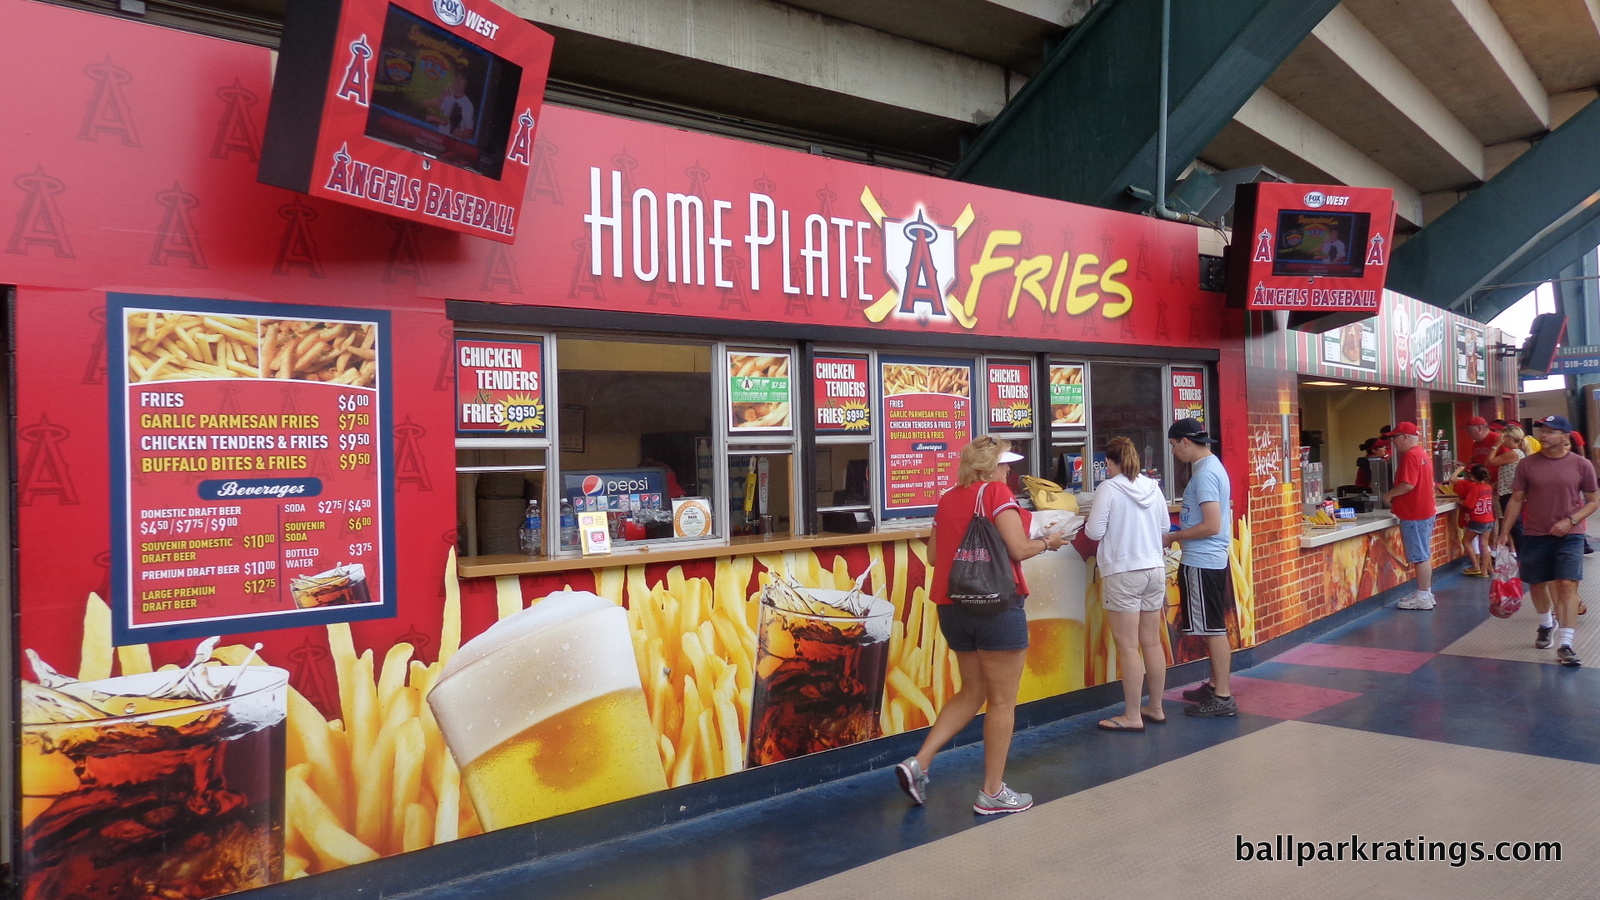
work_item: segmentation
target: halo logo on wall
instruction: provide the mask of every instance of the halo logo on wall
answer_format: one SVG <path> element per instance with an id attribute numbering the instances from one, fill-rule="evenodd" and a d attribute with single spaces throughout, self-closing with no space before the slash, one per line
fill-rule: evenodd
<path id="1" fill-rule="evenodd" d="M 453 26 L 461 25 L 466 17 L 466 9 L 462 0 L 433 0 L 432 7 L 435 14 L 445 24 Z"/>

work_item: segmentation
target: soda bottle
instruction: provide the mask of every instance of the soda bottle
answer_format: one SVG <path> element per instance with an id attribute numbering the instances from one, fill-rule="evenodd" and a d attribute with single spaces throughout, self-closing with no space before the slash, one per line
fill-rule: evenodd
<path id="1" fill-rule="evenodd" d="M 533 556 L 542 555 L 543 549 L 543 539 L 542 516 L 539 502 L 537 498 L 530 500 L 526 509 L 524 518 L 518 533 L 520 551 L 525 555 Z"/>
<path id="2" fill-rule="evenodd" d="M 563 498 L 560 503 L 559 512 L 559 522 L 560 530 L 559 535 L 560 549 L 564 551 L 579 549 L 579 533 L 576 514 L 569 499 Z"/>

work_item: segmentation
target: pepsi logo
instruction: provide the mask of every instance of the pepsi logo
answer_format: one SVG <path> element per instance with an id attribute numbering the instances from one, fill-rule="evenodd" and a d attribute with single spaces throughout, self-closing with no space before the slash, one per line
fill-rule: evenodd
<path id="1" fill-rule="evenodd" d="M 602 477 L 595 475 L 587 475 L 582 482 L 582 491 L 583 495 L 588 496 L 598 495 L 602 493 L 604 488 L 604 483 Z"/>

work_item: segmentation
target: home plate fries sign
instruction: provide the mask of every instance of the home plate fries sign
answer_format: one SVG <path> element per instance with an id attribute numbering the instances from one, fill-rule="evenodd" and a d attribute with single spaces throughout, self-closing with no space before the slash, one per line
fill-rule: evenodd
<path id="1" fill-rule="evenodd" d="M 112 365 L 113 456 L 122 462 L 113 468 L 113 607 L 118 644 L 232 633 L 393 615 L 393 569 L 387 376 L 388 314 L 379 312 L 112 294 L 109 346 L 119 348 L 122 363 Z"/>

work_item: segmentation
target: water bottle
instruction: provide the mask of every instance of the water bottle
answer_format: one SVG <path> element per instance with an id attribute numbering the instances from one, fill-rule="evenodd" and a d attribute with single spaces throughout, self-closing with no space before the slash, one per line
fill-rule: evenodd
<path id="1" fill-rule="evenodd" d="M 533 556 L 542 555 L 543 549 L 543 539 L 542 516 L 539 502 L 536 498 L 529 501 L 524 518 L 518 533 L 520 551 L 525 555 Z"/>
<path id="2" fill-rule="evenodd" d="M 563 498 L 560 503 L 559 512 L 559 520 L 560 530 L 559 535 L 560 549 L 564 551 L 579 549 L 579 533 L 576 515 L 570 500 Z"/>

